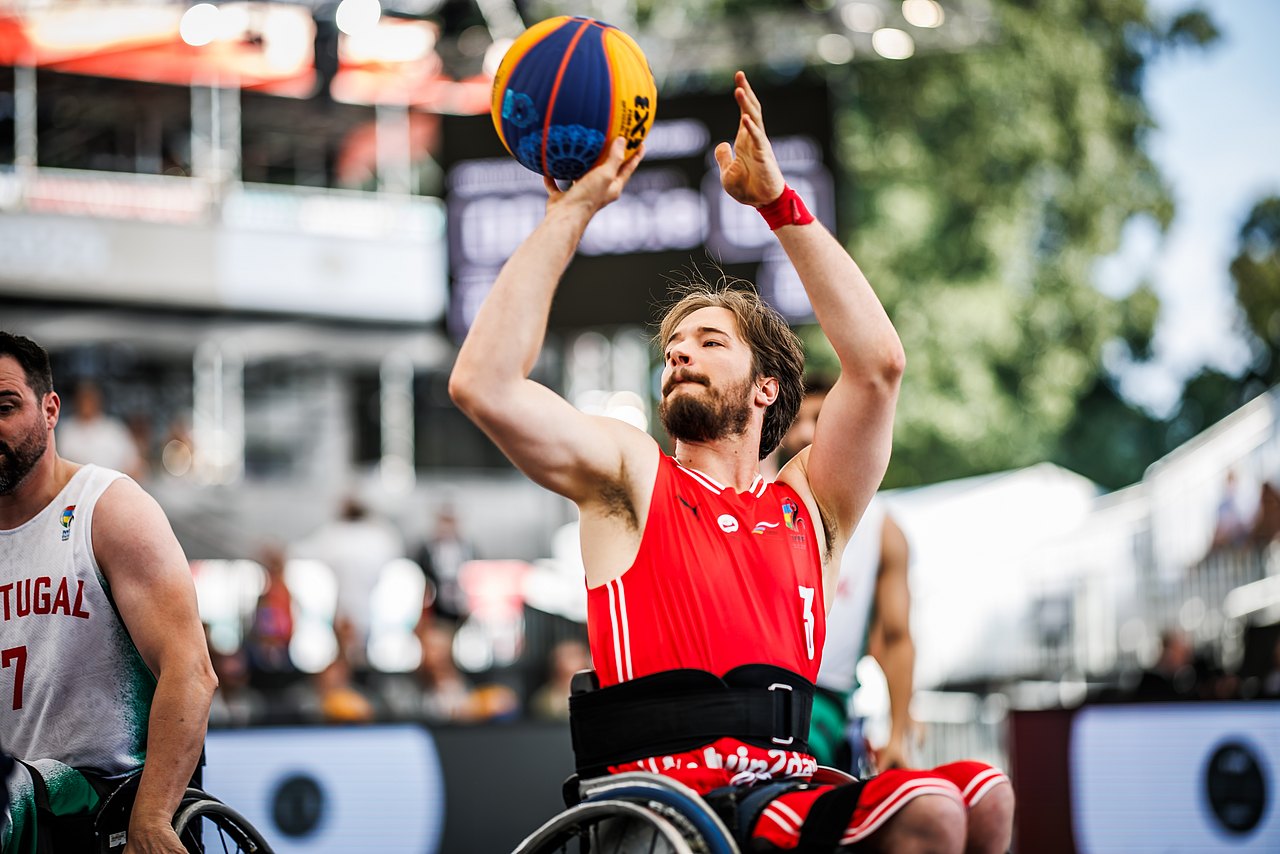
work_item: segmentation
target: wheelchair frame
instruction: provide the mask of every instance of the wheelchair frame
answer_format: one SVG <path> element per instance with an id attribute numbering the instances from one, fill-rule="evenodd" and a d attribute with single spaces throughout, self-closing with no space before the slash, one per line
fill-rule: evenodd
<path id="1" fill-rule="evenodd" d="M 706 800 L 691 788 L 671 778 L 647 772 L 626 772 L 583 780 L 578 786 L 581 802 L 560 813 L 537 829 L 518 846 L 512 854 L 549 854 L 574 850 L 567 844 L 574 839 L 588 839 L 589 845 L 581 850 L 599 854 L 622 854 L 629 851 L 627 838 L 617 840 L 617 849 L 599 847 L 596 829 L 611 821 L 645 826 L 652 850 L 673 854 L 742 854 L 733 833 Z M 855 778 L 837 769 L 820 767 L 809 782 L 836 785 L 852 782 Z M 661 841 L 667 848 L 653 848 Z"/>
<path id="2" fill-rule="evenodd" d="M 237 811 L 202 789 L 189 786 L 185 792 L 173 819 L 173 827 L 183 845 L 190 854 L 201 854 L 205 851 L 204 836 L 206 820 L 216 833 L 224 851 L 233 850 L 250 854 L 273 854 L 271 847 L 256 828 Z M 127 828 L 138 778 L 135 776 L 118 787 L 103 803 L 94 824 L 100 854 L 119 854 L 127 843 Z M 228 843 L 235 845 L 233 849 L 226 848 Z"/>

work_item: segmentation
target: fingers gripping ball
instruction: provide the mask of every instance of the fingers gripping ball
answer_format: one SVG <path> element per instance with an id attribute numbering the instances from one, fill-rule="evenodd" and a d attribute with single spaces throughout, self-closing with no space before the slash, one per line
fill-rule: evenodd
<path id="1" fill-rule="evenodd" d="M 650 129 L 657 106 L 656 86 L 646 59 L 634 40 L 616 27 L 585 17 L 560 16 L 543 21 L 526 30 L 506 53 L 495 76 L 490 112 L 499 137 L 509 152 L 525 167 L 558 180 L 575 180 L 606 158 L 610 141 L 619 136 L 626 138 L 629 155 L 637 150 Z"/>

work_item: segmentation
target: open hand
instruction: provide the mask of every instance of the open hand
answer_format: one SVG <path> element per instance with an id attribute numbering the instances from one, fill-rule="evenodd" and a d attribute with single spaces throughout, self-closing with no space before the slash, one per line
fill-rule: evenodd
<path id="1" fill-rule="evenodd" d="M 734 95 L 740 109 L 740 120 L 734 143 L 721 142 L 716 148 L 714 154 L 721 173 L 721 182 L 726 192 L 738 202 L 755 207 L 774 202 L 785 190 L 785 181 L 764 129 L 761 106 L 744 73 L 739 70 L 735 75 Z"/>

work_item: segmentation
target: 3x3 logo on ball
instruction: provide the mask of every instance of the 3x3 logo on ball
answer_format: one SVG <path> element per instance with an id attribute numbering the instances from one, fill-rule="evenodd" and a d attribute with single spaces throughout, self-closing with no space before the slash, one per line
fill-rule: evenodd
<path id="1" fill-rule="evenodd" d="M 640 146 L 647 134 L 649 124 L 652 118 L 652 112 L 650 108 L 650 98 L 643 96 L 635 96 L 634 105 L 630 113 L 626 112 L 627 108 L 624 102 L 624 113 L 623 134 L 627 140 L 626 146 L 628 151 L 634 150 Z"/>

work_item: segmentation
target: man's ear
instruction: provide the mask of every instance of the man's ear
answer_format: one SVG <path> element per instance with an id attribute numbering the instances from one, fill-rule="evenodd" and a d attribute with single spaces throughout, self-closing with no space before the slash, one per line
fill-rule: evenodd
<path id="1" fill-rule="evenodd" d="M 54 390 L 46 394 L 42 403 L 42 407 L 48 429 L 53 429 L 58 423 L 60 416 L 61 403 L 59 395 Z"/>
<path id="2" fill-rule="evenodd" d="M 777 399 L 779 392 L 779 382 L 777 378 L 771 377 L 764 377 L 758 379 L 755 385 L 755 396 L 756 402 L 764 406 L 772 405 Z"/>

